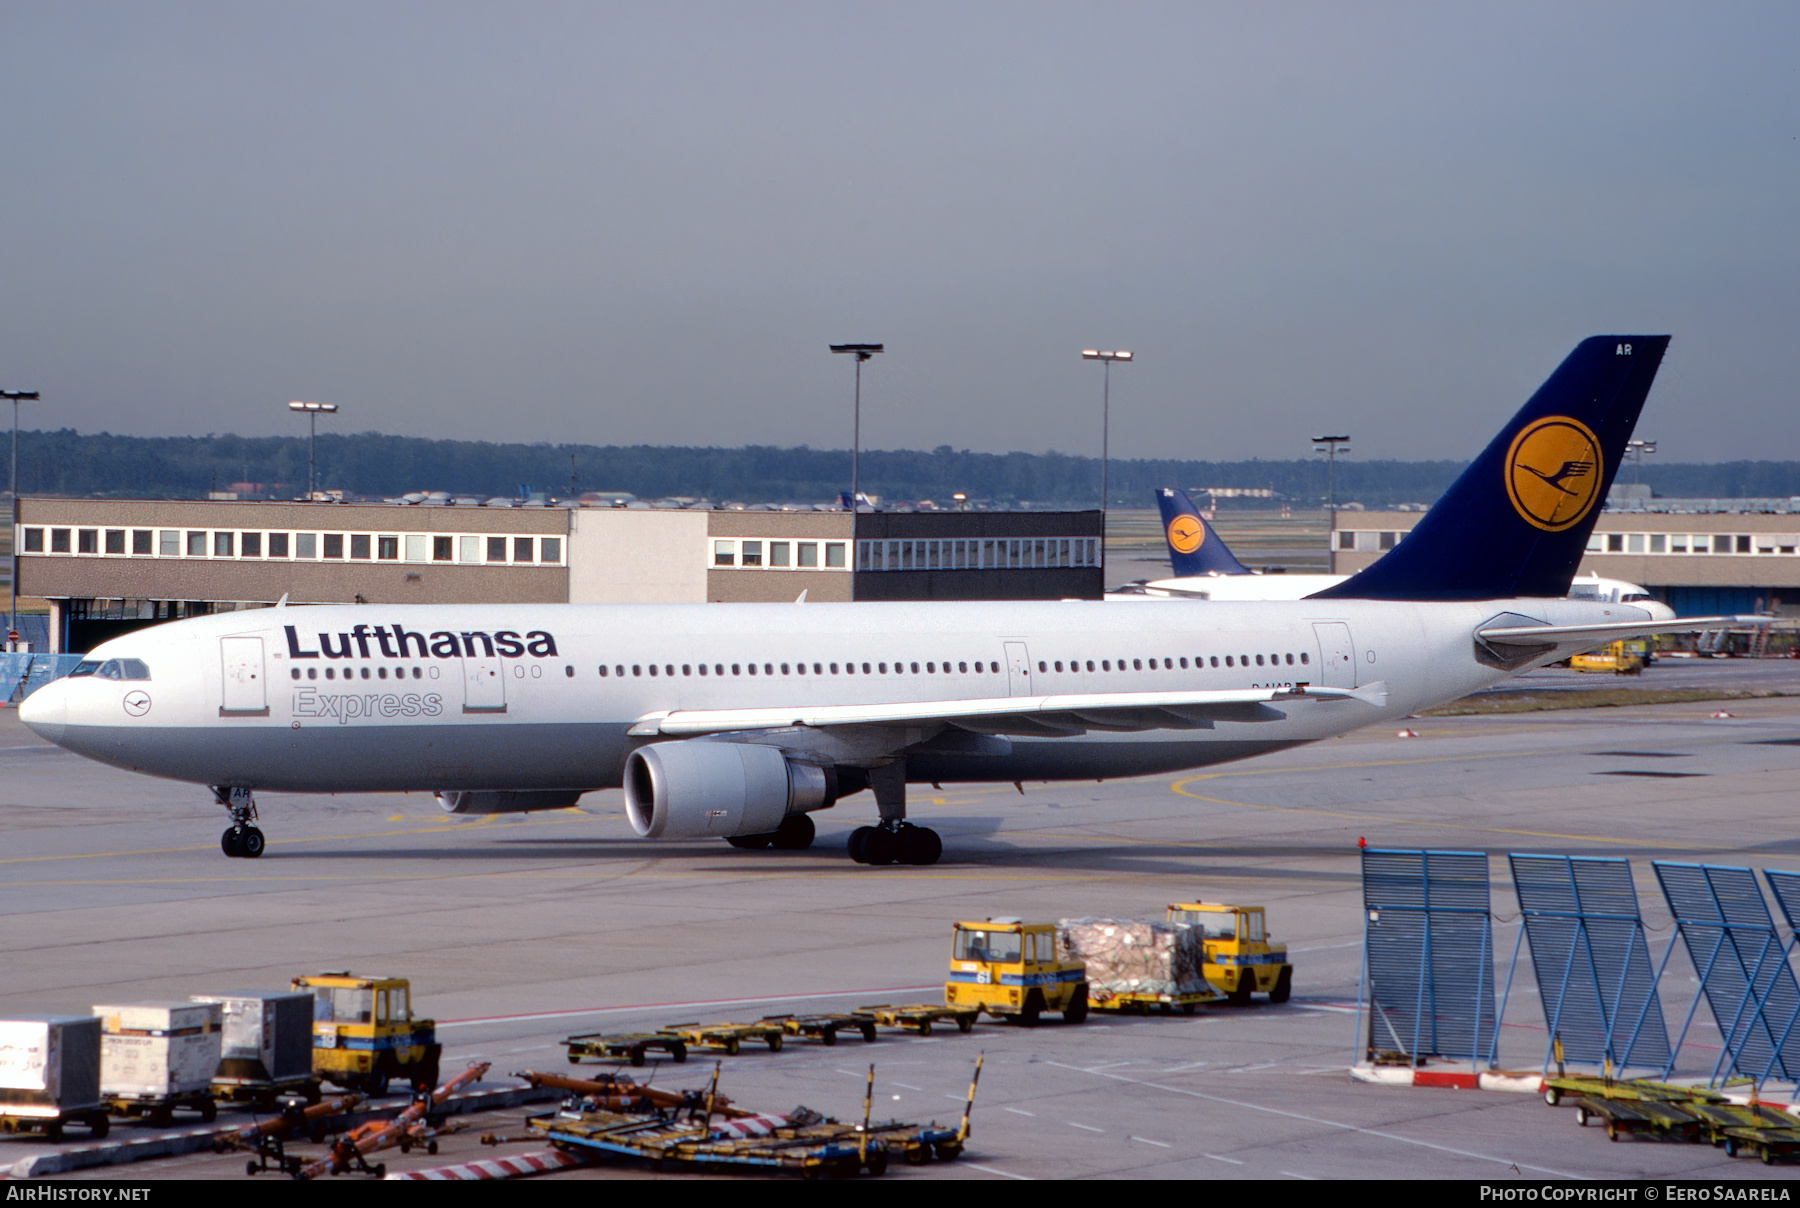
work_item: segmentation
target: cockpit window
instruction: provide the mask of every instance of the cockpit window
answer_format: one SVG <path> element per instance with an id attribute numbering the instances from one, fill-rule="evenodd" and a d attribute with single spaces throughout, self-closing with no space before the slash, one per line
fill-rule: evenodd
<path id="1" fill-rule="evenodd" d="M 101 665 L 100 661 L 84 660 L 77 665 L 69 674 L 70 678 L 93 676 L 100 669 Z"/>
<path id="2" fill-rule="evenodd" d="M 151 678 L 149 668 L 142 660 L 134 659 L 121 659 L 120 664 L 124 680 L 141 680 L 146 681 Z"/>
<path id="3" fill-rule="evenodd" d="M 101 678 L 112 680 L 119 680 L 124 678 L 120 660 L 107 660 L 96 673 Z"/>

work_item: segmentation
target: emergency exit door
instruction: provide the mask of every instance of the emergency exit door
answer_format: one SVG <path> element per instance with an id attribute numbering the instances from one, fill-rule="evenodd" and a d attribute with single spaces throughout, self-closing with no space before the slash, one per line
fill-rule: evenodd
<path id="1" fill-rule="evenodd" d="M 1007 658 L 1007 667 L 1009 683 L 1009 696 L 1027 696 L 1033 694 L 1030 677 L 1030 666 L 1028 650 L 1023 642 L 1005 642 L 1004 646 Z"/>
<path id="2" fill-rule="evenodd" d="M 1348 624 L 1339 622 L 1313 623 L 1319 651 L 1319 666 L 1318 685 L 1325 687 L 1352 688 L 1356 686 L 1356 665 L 1354 648 Z"/>

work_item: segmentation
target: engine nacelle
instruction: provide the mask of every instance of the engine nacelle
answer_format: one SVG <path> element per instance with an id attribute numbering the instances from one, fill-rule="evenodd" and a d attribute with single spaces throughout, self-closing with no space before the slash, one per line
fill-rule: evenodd
<path id="1" fill-rule="evenodd" d="M 575 805 L 582 793 L 579 789 L 550 791 L 450 791 L 435 793 L 438 804 L 445 812 L 460 815 L 480 815 L 525 812 L 566 808 Z"/>
<path id="2" fill-rule="evenodd" d="M 638 835 L 653 838 L 731 837 L 774 832 L 786 815 L 829 807 L 838 798 L 834 770 L 794 761 L 773 747 L 703 740 L 684 740 L 641 747 L 627 757 L 623 780 L 627 816 Z"/>

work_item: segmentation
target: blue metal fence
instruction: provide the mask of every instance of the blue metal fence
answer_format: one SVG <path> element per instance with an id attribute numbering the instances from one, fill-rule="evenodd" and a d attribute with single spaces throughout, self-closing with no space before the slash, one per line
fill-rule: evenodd
<path id="1" fill-rule="evenodd" d="M 1547 1069 L 1557 1039 L 1567 1060 L 1624 1067 L 1633 1065 L 1666 1068 L 1671 1058 L 1668 1035 L 1629 863 L 1626 859 L 1511 854 L 1509 860 L 1523 920 L 1521 939 L 1527 939 L 1548 1031 L 1543 1065 Z"/>
<path id="2" fill-rule="evenodd" d="M 1700 982 L 1702 993 L 1721 1031 L 1724 1047 L 1711 1075 L 1716 1080 L 1728 1061 L 1734 1071 L 1759 1083 L 1775 1073 L 1787 1081 L 1800 1077 L 1800 1035 L 1792 1025 L 1800 1009 L 1800 991 L 1787 960 L 1788 946 L 1782 943 L 1752 869 L 1663 862 L 1651 862 Z M 1683 1038 L 1699 1002 L 1697 998 L 1681 1028 Z"/>
<path id="3" fill-rule="evenodd" d="M 43 685 L 66 674 L 76 666 L 84 656 L 78 654 L 68 655 L 0 653 L 0 705 L 9 702 L 16 703 Z"/>
<path id="4" fill-rule="evenodd" d="M 1369 1016 L 1365 1055 L 1397 1054 L 1416 1064 L 1429 1055 L 1492 1060 L 1496 1025 L 1488 866 L 1486 853 L 1371 849 L 1363 851 L 1362 872 L 1365 919 L 1364 974 Z"/>

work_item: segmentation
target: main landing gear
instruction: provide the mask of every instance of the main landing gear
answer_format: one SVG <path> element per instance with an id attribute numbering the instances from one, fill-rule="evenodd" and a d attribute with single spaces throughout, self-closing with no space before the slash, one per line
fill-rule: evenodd
<path id="1" fill-rule="evenodd" d="M 727 841 L 733 846 L 742 849 L 760 849 L 772 847 L 779 850 L 800 850 L 810 847 L 814 840 L 816 832 L 814 823 L 807 814 L 787 814 L 774 832 L 729 837 Z"/>
<path id="2" fill-rule="evenodd" d="M 905 819 L 906 774 L 904 760 L 896 760 L 887 766 L 870 770 L 869 777 L 881 815 L 879 826 L 855 828 L 848 839 L 847 852 L 858 863 L 873 865 L 904 864 L 921 866 L 935 864 L 942 855 L 942 840 L 935 831 L 908 823 Z"/>
<path id="3" fill-rule="evenodd" d="M 233 823 L 221 834 L 221 849 L 228 858 L 256 858 L 262 855 L 266 845 L 263 833 L 253 824 L 257 816 L 252 790 L 225 786 L 212 786 L 218 804 L 227 810 Z"/>

